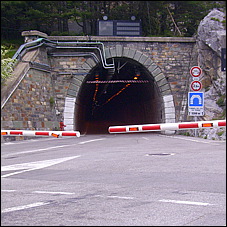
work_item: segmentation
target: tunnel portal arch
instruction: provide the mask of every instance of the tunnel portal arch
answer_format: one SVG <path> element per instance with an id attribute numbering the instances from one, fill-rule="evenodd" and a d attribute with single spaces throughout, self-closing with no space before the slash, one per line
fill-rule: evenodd
<path id="1" fill-rule="evenodd" d="M 139 51 L 127 48 L 120 48 L 117 44 L 116 49 L 110 48 L 106 49 L 107 62 L 114 59 L 115 67 L 115 73 L 111 72 L 111 70 L 105 69 L 99 64 L 94 64 L 89 60 L 83 64 L 91 66 L 87 75 L 80 83 L 80 87 L 75 98 L 66 97 L 66 101 L 65 106 L 69 106 L 67 102 L 75 103 L 70 117 L 74 130 L 79 130 L 82 134 L 103 133 L 108 133 L 108 126 L 113 125 L 144 124 L 170 122 L 175 122 L 175 111 L 173 99 L 171 92 L 170 85 L 160 69 L 150 58 Z M 111 80 L 107 84 L 106 80 Z"/>

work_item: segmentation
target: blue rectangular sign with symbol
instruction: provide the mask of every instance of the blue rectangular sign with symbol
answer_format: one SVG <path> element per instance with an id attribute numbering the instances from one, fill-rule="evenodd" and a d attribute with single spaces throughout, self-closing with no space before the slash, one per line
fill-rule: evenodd
<path id="1" fill-rule="evenodd" d="M 188 110 L 189 116 L 203 116 L 204 114 L 204 93 L 202 92 L 189 92 L 188 95 Z"/>
<path id="2" fill-rule="evenodd" d="M 204 93 L 202 92 L 189 92 L 188 99 L 188 103 L 189 107 L 198 107 L 196 106 L 202 107 L 204 104 Z"/>

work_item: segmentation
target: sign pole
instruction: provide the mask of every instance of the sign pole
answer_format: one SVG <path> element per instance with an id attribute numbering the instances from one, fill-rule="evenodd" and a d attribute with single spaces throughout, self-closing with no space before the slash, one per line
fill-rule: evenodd
<path id="1" fill-rule="evenodd" d="M 197 129 L 195 129 L 195 137 L 197 137 Z M 195 116 L 194 119 L 195 123 L 197 120 L 197 116 Z"/>

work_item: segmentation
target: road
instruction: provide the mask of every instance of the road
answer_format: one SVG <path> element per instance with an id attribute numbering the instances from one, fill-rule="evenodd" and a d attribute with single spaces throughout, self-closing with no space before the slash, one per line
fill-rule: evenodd
<path id="1" fill-rule="evenodd" d="M 211 226 L 226 226 L 226 141 L 216 141 L 178 135 L 164 135 L 157 133 L 133 133 L 127 134 L 88 135 L 77 138 L 40 138 L 29 140 L 1 143 L 1 208 L 2 213 L 1 226 L 104 226 Z"/>

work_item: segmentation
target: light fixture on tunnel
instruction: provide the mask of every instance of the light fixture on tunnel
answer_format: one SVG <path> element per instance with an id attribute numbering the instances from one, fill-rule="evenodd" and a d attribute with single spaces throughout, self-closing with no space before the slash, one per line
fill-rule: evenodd
<path id="1" fill-rule="evenodd" d="M 133 16 L 131 16 L 131 20 L 134 21 L 136 20 L 136 18 L 133 14 Z"/>
<path id="2" fill-rule="evenodd" d="M 105 21 L 109 19 L 108 18 L 105 14 L 103 17 L 103 21 L 104 19 Z"/>

